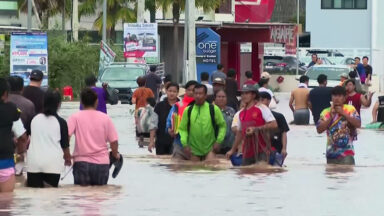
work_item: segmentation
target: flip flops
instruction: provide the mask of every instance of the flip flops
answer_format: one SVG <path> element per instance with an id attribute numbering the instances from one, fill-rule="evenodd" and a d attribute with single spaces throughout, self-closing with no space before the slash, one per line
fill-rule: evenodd
<path id="1" fill-rule="evenodd" d="M 109 155 L 110 159 L 110 168 L 111 168 L 113 164 L 115 168 L 114 169 L 112 175 L 113 178 L 117 178 L 116 177 L 119 173 L 123 165 L 123 157 L 120 153 L 120 158 L 118 161 L 114 156 L 113 158 L 112 153 L 111 151 Z"/>

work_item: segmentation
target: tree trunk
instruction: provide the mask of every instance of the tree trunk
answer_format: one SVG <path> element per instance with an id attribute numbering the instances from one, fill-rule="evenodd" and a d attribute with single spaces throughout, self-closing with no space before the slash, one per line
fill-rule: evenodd
<path id="1" fill-rule="evenodd" d="M 179 3 L 175 2 L 174 4 L 173 2 L 173 25 L 174 23 L 173 30 L 173 42 L 174 42 L 173 46 L 174 50 L 173 55 L 174 65 L 173 63 L 173 68 L 172 72 L 174 77 L 176 77 L 176 82 L 181 82 L 181 78 L 179 70 L 179 60 L 178 56 L 179 48 L 179 28 L 178 23 L 179 25 L 180 11 L 180 7 Z"/>
<path id="2" fill-rule="evenodd" d="M 111 44 L 115 43 L 116 35 L 115 25 L 112 25 L 110 31 L 109 38 L 107 38 L 107 42 L 108 40 Z"/>
<path id="3" fill-rule="evenodd" d="M 65 19 L 66 5 L 66 0 L 63 0 L 62 16 L 62 30 L 64 35 L 66 30 L 65 25 Z"/>
<path id="4" fill-rule="evenodd" d="M 150 9 L 149 7 L 150 17 L 150 21 L 151 23 L 155 23 L 156 21 L 156 8 L 155 4 L 153 5 L 151 5 Z"/>

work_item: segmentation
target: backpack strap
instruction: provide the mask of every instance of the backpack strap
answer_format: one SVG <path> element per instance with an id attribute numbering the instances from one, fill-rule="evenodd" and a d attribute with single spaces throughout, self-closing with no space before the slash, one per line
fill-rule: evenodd
<path id="1" fill-rule="evenodd" d="M 188 114 L 187 112 L 188 120 L 187 129 L 189 135 L 190 129 L 190 124 L 191 120 L 190 122 L 191 117 L 192 109 L 193 111 L 194 104 L 190 105 L 188 107 Z"/>
<path id="2" fill-rule="evenodd" d="M 215 111 L 214 107 L 215 108 L 213 104 L 209 104 L 209 108 L 211 120 L 212 125 L 214 130 L 215 136 L 216 139 L 218 135 L 218 130 L 217 125 L 215 119 Z"/>

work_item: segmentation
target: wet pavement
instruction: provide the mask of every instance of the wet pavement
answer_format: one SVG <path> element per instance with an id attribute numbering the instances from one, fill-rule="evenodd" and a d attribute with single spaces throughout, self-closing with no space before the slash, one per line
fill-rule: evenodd
<path id="1" fill-rule="evenodd" d="M 133 107 L 126 105 L 108 106 L 108 111 L 119 132 L 120 151 L 124 156 L 124 165 L 118 177 L 109 181 L 109 185 L 104 187 L 82 187 L 72 186 L 73 178 L 71 173 L 61 183 L 59 189 L 32 189 L 22 186 L 23 179 L 20 179 L 14 194 L 0 194 L 0 215 L 130 215 L 141 215 L 145 216 L 162 215 L 172 216 L 181 215 L 293 215 L 319 216 L 327 215 L 381 215 L 384 208 L 382 201 L 384 189 L 384 131 L 359 130 L 358 139 L 355 143 L 356 158 L 356 166 L 326 166 L 325 161 L 325 134 L 318 135 L 314 126 L 290 126 L 291 130 L 288 134 L 288 156 L 285 162 L 286 167 L 282 169 L 261 167 L 250 169 L 233 168 L 228 161 L 222 160 L 221 165 L 211 166 L 200 164 L 178 164 L 165 157 L 157 157 L 153 154 L 148 153 L 146 149 L 139 149 L 135 139 L 133 115 Z M 288 107 L 288 94 L 279 94 L 280 103 L 277 110 L 284 113 L 288 122 L 293 119 Z M 60 114 L 65 118 L 78 110 L 78 103 L 64 103 Z M 363 125 L 371 121 L 371 109 L 362 109 Z"/>

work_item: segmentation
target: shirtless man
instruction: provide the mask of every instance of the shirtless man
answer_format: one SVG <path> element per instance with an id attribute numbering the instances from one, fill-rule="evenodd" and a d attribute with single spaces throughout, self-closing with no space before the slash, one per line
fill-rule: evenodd
<path id="1" fill-rule="evenodd" d="M 309 111 L 309 91 L 308 87 L 309 77 L 305 75 L 304 75 L 300 77 L 300 83 L 298 87 L 293 91 L 292 91 L 289 103 L 289 106 L 293 113 L 294 117 L 294 124 L 301 125 L 308 125 L 309 123 L 310 112 Z"/>

